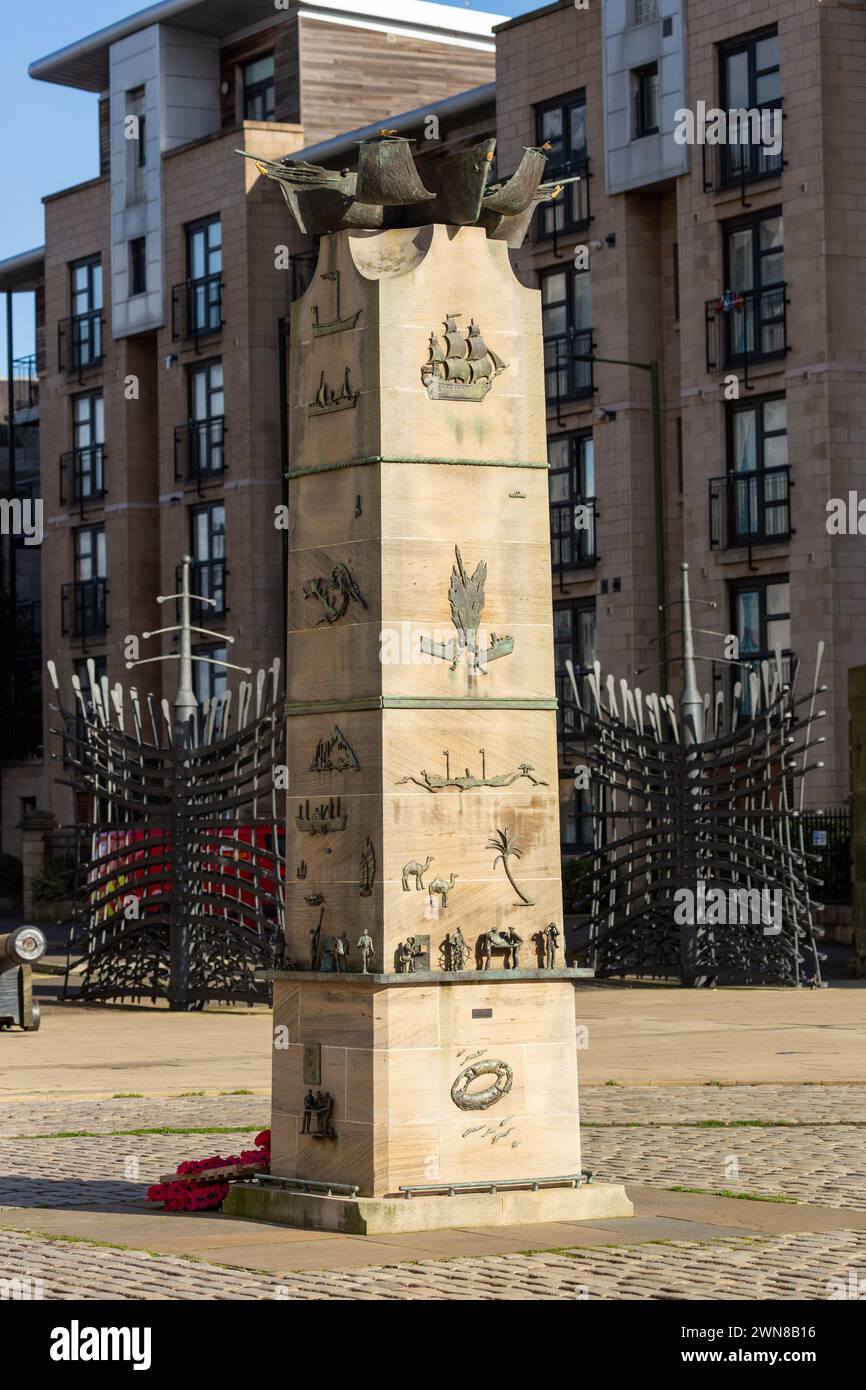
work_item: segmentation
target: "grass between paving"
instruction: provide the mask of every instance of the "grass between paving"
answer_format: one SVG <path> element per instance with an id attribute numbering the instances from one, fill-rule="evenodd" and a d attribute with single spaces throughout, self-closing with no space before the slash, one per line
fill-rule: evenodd
<path id="1" fill-rule="evenodd" d="M 722 1120 L 707 1119 L 705 1120 L 663 1121 L 650 1120 L 644 1121 L 581 1121 L 581 1128 L 676 1128 L 693 1129 L 768 1128 L 786 1127 L 795 1128 L 862 1127 L 866 1126 L 866 1120 L 778 1120 L 744 1119 Z"/>
<path id="2" fill-rule="evenodd" d="M 68 1139 L 149 1136 L 153 1135 L 168 1136 L 195 1135 L 237 1135 L 257 1132 L 269 1126 L 265 1123 L 261 1125 L 236 1125 L 221 1127 L 208 1126 L 196 1127 L 146 1127 L 101 1131 L 65 1131 L 9 1136 L 15 1141 L 55 1139 Z"/>
<path id="3" fill-rule="evenodd" d="M 142 1254 L 154 1259 L 173 1259 L 231 1271 L 257 1275 L 268 1280 L 277 1280 L 290 1274 L 311 1273 L 307 1268 L 289 1269 L 279 1272 L 246 1265 L 241 1266 L 186 1253 L 148 1250 L 138 1246 L 31 1229 L 26 1231 L 0 1225 L 0 1230 L 30 1239 Z M 576 1259 L 598 1249 L 622 1249 L 624 1244 L 611 1242 L 605 1245 L 565 1247 L 536 1247 L 512 1252 L 486 1251 L 484 1258 L 492 1260 L 513 1258 L 514 1254 L 531 1258 L 554 1254 Z M 772 1244 L 770 1237 L 743 1236 L 733 1238 L 729 1236 L 692 1241 L 676 1241 L 657 1238 L 627 1243 L 629 1249 L 645 1246 L 698 1247 L 738 1244 Z M 435 1263 L 456 1263 L 468 1257 L 463 1253 L 451 1255 L 436 1255 L 431 1253 L 426 1259 L 396 1260 L 396 1266 L 418 1266 Z M 340 1267 L 320 1273 L 346 1272 Z M 394 1266 L 374 1264 L 374 1268 L 388 1268 Z"/>
<path id="4" fill-rule="evenodd" d="M 698 1187 L 677 1186 L 664 1188 L 668 1191 L 687 1194 L 708 1195 L 733 1199 L 763 1202 L 793 1204 L 803 1204 L 797 1198 L 781 1195 L 757 1194 L 742 1192 L 738 1192 L 728 1189 L 710 1189 Z"/>

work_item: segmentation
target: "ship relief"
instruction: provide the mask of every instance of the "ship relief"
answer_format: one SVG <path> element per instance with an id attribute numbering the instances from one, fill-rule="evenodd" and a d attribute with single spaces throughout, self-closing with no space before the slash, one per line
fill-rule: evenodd
<path id="1" fill-rule="evenodd" d="M 429 345 L 429 360 L 420 371 L 430 399 L 477 402 L 483 400 L 495 380 L 508 366 L 484 341 L 479 326 L 471 319 L 468 331 L 458 326 L 457 321 L 463 315 L 448 313 L 441 344 L 435 332 L 431 334 Z"/>
<path id="2" fill-rule="evenodd" d="M 327 383 L 325 370 L 321 370 L 319 385 L 313 400 L 308 406 L 308 416 L 318 416 L 343 410 L 355 408 L 361 391 L 353 391 L 350 378 L 350 369 L 347 365 L 344 372 L 343 381 L 339 392 L 334 392 Z"/>

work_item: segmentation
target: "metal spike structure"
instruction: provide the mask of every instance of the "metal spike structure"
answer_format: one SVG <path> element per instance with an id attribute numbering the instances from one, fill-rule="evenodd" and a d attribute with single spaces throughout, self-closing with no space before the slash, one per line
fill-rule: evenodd
<path id="1" fill-rule="evenodd" d="M 74 790 L 80 863 L 75 895 L 75 925 L 68 951 L 64 998 L 75 979 L 78 998 L 93 1001 L 166 998 L 173 1010 L 190 1010 L 212 1002 L 268 1002 L 268 988 L 255 974 L 282 961 L 284 944 L 285 792 L 277 788 L 275 770 L 285 764 L 285 714 L 278 660 L 252 682 L 241 681 L 236 700 L 229 689 L 199 706 L 192 687 L 193 661 L 214 661 L 192 653 L 192 633 L 232 639 L 191 625 L 190 603 L 212 604 L 213 600 L 189 593 L 189 557 L 183 561 L 181 593 L 159 597 L 158 603 L 178 602 L 181 623 L 143 637 L 177 633 L 180 652 L 126 663 L 128 667 L 177 659 L 178 679 L 174 704 L 96 678 L 94 662 L 88 662 L 89 690 L 73 675 L 74 707 L 64 706 L 54 662 L 47 663 L 63 728 L 51 731 L 62 739 L 65 782 Z"/>
<path id="2" fill-rule="evenodd" d="M 713 702 L 701 695 L 697 682 L 687 565 L 683 565 L 683 690 L 678 706 L 670 695 L 645 694 L 621 680 L 619 698 L 612 676 L 603 684 L 599 663 L 579 681 L 569 663 L 575 732 L 566 734 L 571 756 L 588 769 L 594 796 L 594 847 L 586 874 L 587 894 L 582 915 L 590 961 L 598 976 L 678 977 L 686 987 L 723 981 L 800 986 L 822 983 L 812 891 L 817 882 L 810 871 L 818 857 L 806 852 L 802 824 L 806 775 L 822 763 L 809 761 L 811 751 L 825 740 L 812 732 L 823 711 L 816 709 L 823 644 L 819 644 L 812 685 L 805 695 L 796 696 L 796 673 L 787 681 L 780 648 L 772 661 L 731 663 L 745 669 L 728 698 L 720 690 Z M 710 907 L 711 889 L 724 892 L 724 908 Z"/>

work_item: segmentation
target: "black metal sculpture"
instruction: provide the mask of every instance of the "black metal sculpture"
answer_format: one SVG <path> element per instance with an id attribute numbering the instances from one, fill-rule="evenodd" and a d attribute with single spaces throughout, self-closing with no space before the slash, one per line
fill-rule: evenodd
<path id="1" fill-rule="evenodd" d="M 677 977 L 688 986 L 724 981 L 796 985 L 820 984 L 819 928 L 813 921 L 814 856 L 805 850 L 802 822 L 806 773 L 823 764 L 808 762 L 809 752 L 825 739 L 813 736 L 813 724 L 824 713 L 816 708 L 823 644 L 819 645 L 813 682 L 805 695 L 796 696 L 796 671 L 788 680 L 781 653 L 745 673 L 728 694 L 719 690 L 713 703 L 700 695 L 696 681 L 687 569 L 683 566 L 684 689 L 677 708 L 672 696 L 645 695 L 621 680 L 619 698 L 612 676 L 603 684 L 598 663 L 579 685 L 570 665 L 575 733 L 568 736 L 570 755 L 588 768 L 594 795 L 595 842 L 586 878 L 588 885 L 582 927 L 589 958 L 599 976 Z"/>
<path id="2" fill-rule="evenodd" d="M 359 141 L 358 171 L 326 169 L 289 156 L 273 162 L 241 149 L 237 152 L 254 161 L 260 172 L 278 183 L 297 228 L 306 235 L 323 235 L 346 229 L 381 230 L 437 224 L 483 226 L 489 239 L 506 241 L 512 250 L 521 246 L 536 206 L 557 196 L 572 177 L 556 183 L 542 183 L 547 157 L 546 148 L 526 148 L 516 171 L 506 180 L 487 186 L 496 141 L 490 138 L 455 150 L 432 151 L 414 160 L 409 140 L 383 129 L 378 138 Z"/>
<path id="3" fill-rule="evenodd" d="M 284 794 L 276 788 L 275 769 L 285 762 L 285 714 L 278 662 L 252 682 L 241 682 L 236 699 L 230 689 L 198 706 L 190 684 L 190 635 L 188 573 L 186 562 L 181 600 L 179 679 L 173 713 L 167 701 L 97 679 L 93 662 L 88 662 L 89 690 L 74 676 L 74 709 L 64 705 L 54 663 L 48 663 L 62 721 L 62 759 L 67 781 L 74 793 L 81 858 L 75 900 L 76 925 L 69 947 L 64 995 L 73 977 L 79 983 L 78 997 L 89 1000 L 167 999 L 173 1009 L 190 1010 L 212 1002 L 267 1002 L 270 987 L 255 976 L 282 963 L 284 947 Z"/>

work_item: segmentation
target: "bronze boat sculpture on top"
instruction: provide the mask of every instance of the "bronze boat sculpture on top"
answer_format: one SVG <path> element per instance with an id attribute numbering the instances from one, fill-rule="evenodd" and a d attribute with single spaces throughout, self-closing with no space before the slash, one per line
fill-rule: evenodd
<path id="1" fill-rule="evenodd" d="M 486 188 L 495 147 L 492 137 L 455 149 L 426 154 L 416 163 L 408 140 L 384 129 L 378 137 L 359 141 L 358 171 L 331 170 L 288 156 L 276 162 L 243 150 L 237 152 L 254 160 L 260 172 L 278 183 L 299 231 L 308 235 L 323 235 L 346 229 L 380 230 L 436 224 L 482 226 L 492 240 L 505 240 L 513 250 L 521 245 L 537 204 L 559 195 L 562 185 L 541 182 L 547 158 L 546 149 L 527 148 L 513 176 Z"/>

